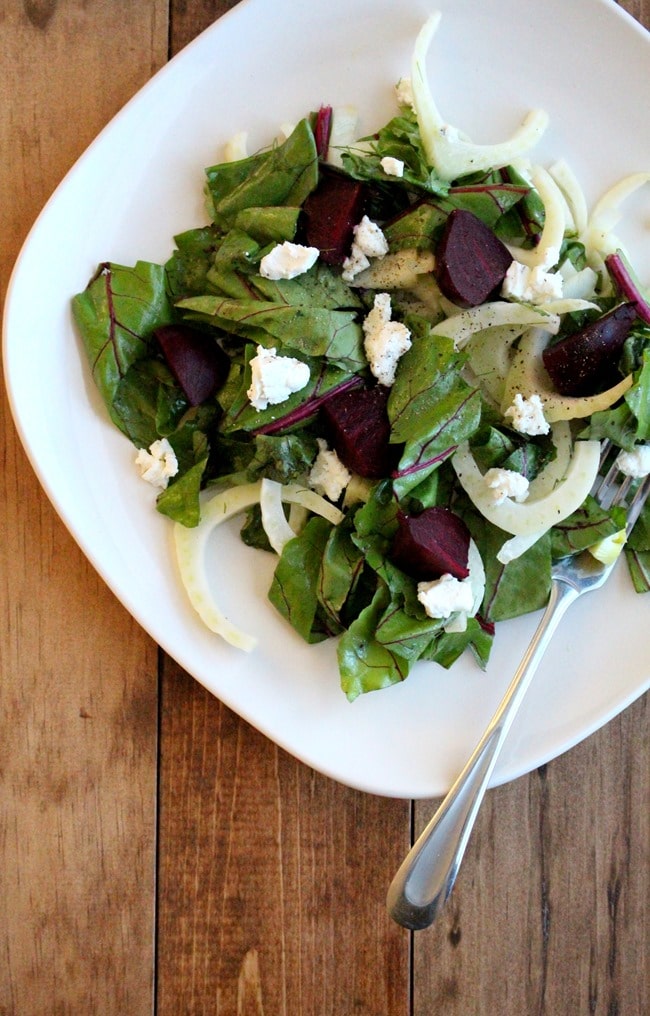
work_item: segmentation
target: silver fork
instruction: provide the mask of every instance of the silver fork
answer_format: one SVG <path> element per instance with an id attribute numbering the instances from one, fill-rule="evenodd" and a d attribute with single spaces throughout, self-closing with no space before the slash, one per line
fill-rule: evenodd
<path id="1" fill-rule="evenodd" d="M 400 866 L 390 886 L 387 897 L 388 912 L 396 922 L 410 929 L 421 929 L 430 925 L 440 913 L 453 887 L 474 822 L 498 756 L 510 727 L 545 651 L 561 619 L 569 606 L 583 593 L 602 587 L 614 567 L 600 563 L 591 553 L 585 551 L 578 555 L 562 559 L 553 566 L 551 590 L 548 604 L 536 631 L 503 698 L 475 749 L 436 812 Z M 631 531 L 650 492 L 650 475 L 644 479 L 630 498 L 633 481 L 622 475 L 614 464 L 600 477 L 610 450 L 606 441 L 602 448 L 599 476 L 593 494 L 604 508 L 627 504 L 627 532 Z"/>

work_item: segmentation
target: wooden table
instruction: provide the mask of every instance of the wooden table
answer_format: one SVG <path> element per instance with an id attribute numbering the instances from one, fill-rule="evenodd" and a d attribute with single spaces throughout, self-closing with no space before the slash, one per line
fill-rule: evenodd
<path id="1" fill-rule="evenodd" d="M 647 696 L 562 758 L 488 795 L 451 903 L 437 926 L 413 936 L 391 922 L 384 909 L 385 890 L 417 827 L 429 817 L 433 804 L 379 798 L 352 791 L 308 770 L 221 705 L 158 650 L 97 577 L 58 519 L 28 465 L 3 400 L 0 597 L 4 621 L 0 638 L 0 1016 L 187 1014 L 243 1014 L 257 1016 L 457 1014 L 642 1016 L 650 1011 L 649 871 L 650 701 Z M 165 61 L 231 5 L 229 0 L 1 0 L 0 5 L 1 84 L 0 277 L 3 292 L 19 247 L 43 202 L 96 133 Z M 650 0 L 629 0 L 622 6 L 650 27 Z M 648 99 L 621 95 L 622 116 L 626 102 Z"/>

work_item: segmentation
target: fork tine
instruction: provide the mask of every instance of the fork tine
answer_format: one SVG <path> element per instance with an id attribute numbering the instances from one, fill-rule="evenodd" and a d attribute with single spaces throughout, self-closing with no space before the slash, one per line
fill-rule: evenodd
<path id="1" fill-rule="evenodd" d="M 628 533 L 632 530 L 650 494 L 650 474 L 644 478 L 636 491 L 627 510 L 626 528 Z"/>
<path id="2" fill-rule="evenodd" d="M 592 494 L 602 508 L 607 509 L 619 506 L 625 506 L 627 498 L 635 483 L 634 478 L 621 472 L 616 459 L 606 468 L 608 458 L 612 452 L 612 444 L 608 439 L 602 442 L 599 473 Z M 650 477 L 645 477 L 634 493 L 631 501 L 627 508 L 626 530 L 630 533 L 650 493 Z"/>

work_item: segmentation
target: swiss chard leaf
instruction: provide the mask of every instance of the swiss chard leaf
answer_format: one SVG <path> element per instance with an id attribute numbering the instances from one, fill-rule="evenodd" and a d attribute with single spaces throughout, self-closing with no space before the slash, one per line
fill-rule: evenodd
<path id="1" fill-rule="evenodd" d="M 362 147 L 348 149 L 342 153 L 343 168 L 356 179 L 371 181 L 384 185 L 388 183 L 392 186 L 413 188 L 433 194 L 445 194 L 449 185 L 439 178 L 434 169 L 429 166 L 421 139 L 417 119 L 413 110 L 403 109 L 400 114 L 392 119 L 374 135 L 361 139 Z M 402 178 L 388 177 L 380 164 L 383 157 L 394 157 L 404 162 L 404 172 Z"/>
<path id="2" fill-rule="evenodd" d="M 318 597 L 318 580 L 324 551 L 331 529 L 331 523 L 320 517 L 314 517 L 309 520 L 300 534 L 285 545 L 275 570 L 274 576 L 268 596 L 270 601 L 278 611 L 308 643 L 319 642 L 335 633 L 325 621 Z"/>
<path id="3" fill-rule="evenodd" d="M 583 505 L 551 530 L 551 552 L 554 559 L 576 553 L 619 531 L 625 524 L 624 514 L 617 518 L 615 513 L 609 513 L 601 508 L 593 497 L 588 497 Z"/>
<path id="4" fill-rule="evenodd" d="M 480 422 L 481 400 L 478 390 L 471 387 L 460 377 L 460 367 L 464 359 L 453 350 L 453 341 L 436 336 L 424 337 L 415 336 L 410 351 L 401 358 L 399 371 L 388 402 L 388 410 L 391 423 L 391 441 L 406 443 L 394 480 L 395 493 L 401 498 L 425 479 L 442 462 L 452 454 L 458 444 L 474 433 Z"/>
<path id="5" fill-rule="evenodd" d="M 410 662 L 377 641 L 375 635 L 377 624 L 391 598 L 384 584 L 380 583 L 371 603 L 361 611 L 357 618 L 340 638 L 337 649 L 341 686 L 348 699 L 352 702 L 360 694 L 388 687 L 404 680 L 408 676 Z"/>
<path id="6" fill-rule="evenodd" d="M 482 611 L 485 618 L 491 621 L 501 621 L 539 609 L 547 602 L 550 591 L 551 575 L 551 538 L 549 532 L 541 537 L 530 549 L 507 565 L 500 564 L 495 555 L 507 537 L 502 531 L 486 522 L 482 537 L 475 538 L 485 565 L 486 577 L 486 588 Z"/>
<path id="7" fill-rule="evenodd" d="M 236 162 L 217 165 L 206 169 L 208 187 L 212 201 L 215 223 L 225 227 L 233 225 L 241 212 L 247 209 L 274 206 L 299 207 L 318 183 L 318 158 L 312 129 L 308 119 L 304 118 L 297 125 L 286 141 L 266 151 Z"/>
<path id="8" fill-rule="evenodd" d="M 357 322 L 355 312 L 266 301 L 223 299 L 212 295 L 181 300 L 177 307 L 191 319 L 201 321 L 267 347 L 273 346 L 310 356 L 322 356 L 350 370 L 355 370 L 366 366 L 361 325 Z"/>
<path id="9" fill-rule="evenodd" d="M 213 226 L 207 226 L 186 231 L 175 237 L 176 248 L 167 262 L 165 268 L 168 292 L 171 300 L 175 301 L 188 297 L 212 292 L 212 285 L 207 275 L 213 264 L 215 254 L 222 241 L 220 231 Z"/>
<path id="10" fill-rule="evenodd" d="M 151 335 L 154 329 L 172 321 L 172 310 L 167 297 L 165 271 L 162 266 L 140 260 L 133 268 L 110 263 L 103 263 L 85 290 L 72 299 L 72 308 L 94 380 L 108 410 L 117 426 L 123 429 L 121 418 L 114 415 L 113 404 L 120 383 L 133 363 L 149 355 L 151 348 Z"/>
<path id="11" fill-rule="evenodd" d="M 200 509 L 199 494 L 202 487 L 202 481 L 204 472 L 208 459 L 207 454 L 176 479 L 158 496 L 156 506 L 159 512 L 187 527 L 196 527 L 200 520 Z"/>
<path id="12" fill-rule="evenodd" d="M 351 532 L 352 523 L 348 515 L 343 521 L 332 529 L 323 554 L 319 579 L 318 594 L 323 608 L 337 624 L 345 624 L 344 609 L 346 605 L 353 597 L 362 576 L 364 565 L 364 557 L 362 551 L 353 543 Z M 353 620 L 355 614 L 348 620 Z"/>
<path id="13" fill-rule="evenodd" d="M 471 650 L 480 667 L 484 670 L 487 665 L 494 640 L 494 635 L 483 628 L 475 618 L 468 618 L 466 630 L 462 632 L 447 632 L 441 631 L 432 641 L 429 647 L 422 653 L 422 658 L 435 662 L 446 669 L 450 668 L 467 648 Z"/>

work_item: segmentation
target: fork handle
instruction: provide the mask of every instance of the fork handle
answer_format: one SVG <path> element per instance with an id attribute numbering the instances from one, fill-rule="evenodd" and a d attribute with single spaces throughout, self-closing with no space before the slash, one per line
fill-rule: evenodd
<path id="1" fill-rule="evenodd" d="M 571 585 L 556 579 L 552 584 L 548 604 L 534 635 L 506 692 L 478 744 L 436 812 L 413 846 L 395 875 L 387 895 L 387 911 L 397 923 L 414 930 L 428 927 L 441 911 L 453 887 L 472 828 L 502 745 L 534 674 L 563 615 L 580 593 Z"/>

